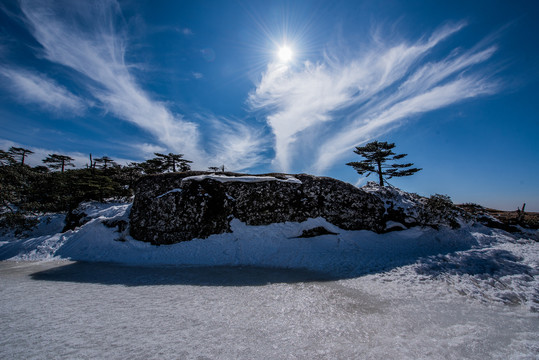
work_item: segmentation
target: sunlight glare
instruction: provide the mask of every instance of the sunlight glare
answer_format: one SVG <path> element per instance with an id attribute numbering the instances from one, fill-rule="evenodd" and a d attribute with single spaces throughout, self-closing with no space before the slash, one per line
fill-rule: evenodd
<path id="1" fill-rule="evenodd" d="M 285 45 L 280 48 L 278 52 L 278 56 L 281 62 L 286 63 L 287 63 L 292 60 L 293 56 L 293 52 L 291 48 Z"/>

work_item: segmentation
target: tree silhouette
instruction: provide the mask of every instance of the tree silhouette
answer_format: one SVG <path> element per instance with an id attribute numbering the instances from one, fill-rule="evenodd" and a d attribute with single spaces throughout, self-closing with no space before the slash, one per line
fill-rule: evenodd
<path id="1" fill-rule="evenodd" d="M 225 172 L 225 167 L 223 164 L 221 167 L 218 167 L 212 166 L 207 169 L 213 172 Z"/>
<path id="2" fill-rule="evenodd" d="M 398 160 L 404 158 L 408 154 L 396 154 L 391 150 L 395 147 L 395 143 L 391 143 L 374 141 L 362 147 L 358 147 L 353 151 L 357 154 L 365 158 L 366 159 L 358 162 L 350 162 L 345 165 L 351 166 L 361 175 L 367 173 L 367 177 L 373 173 L 377 174 L 379 177 L 379 182 L 380 186 L 384 186 L 384 178 L 389 179 L 396 177 L 410 176 L 422 169 L 418 168 L 410 168 L 414 163 L 396 164 L 387 164 L 387 161 Z"/>
<path id="3" fill-rule="evenodd" d="M 10 153 L 3 150 L 0 150 L 0 166 L 7 166 L 14 165 L 16 161 Z"/>
<path id="4" fill-rule="evenodd" d="M 20 147 L 10 147 L 9 151 L 8 151 L 11 156 L 16 157 L 20 157 L 21 161 L 21 164 L 24 165 L 25 161 L 25 157 L 30 154 L 33 154 L 34 152 L 28 149 L 27 149 Z"/>
<path id="5" fill-rule="evenodd" d="M 163 172 L 163 166 L 162 159 L 157 158 L 153 158 L 140 163 L 133 163 L 133 166 L 135 166 L 139 169 L 145 174 L 158 174 Z"/>
<path id="6" fill-rule="evenodd" d="M 70 157 L 65 155 L 55 154 L 49 154 L 48 157 L 42 160 L 43 163 L 47 164 L 47 166 L 53 169 L 61 169 L 62 174 L 63 173 L 66 166 L 70 166 L 72 167 L 76 166 L 71 162 L 75 160 L 74 159 Z"/>
<path id="7" fill-rule="evenodd" d="M 106 170 L 109 164 L 112 166 L 117 165 L 111 158 L 107 156 L 104 156 L 100 158 L 97 158 L 93 161 L 95 161 L 94 166 L 95 168 L 95 163 L 103 163 L 102 168 Z"/>
<path id="8" fill-rule="evenodd" d="M 189 160 L 183 159 L 183 154 L 177 154 L 169 153 L 168 155 L 159 153 L 154 153 L 162 162 L 163 171 L 172 170 L 172 172 L 176 172 L 177 168 L 180 172 L 189 171 L 191 166 L 188 164 L 193 162 Z"/>

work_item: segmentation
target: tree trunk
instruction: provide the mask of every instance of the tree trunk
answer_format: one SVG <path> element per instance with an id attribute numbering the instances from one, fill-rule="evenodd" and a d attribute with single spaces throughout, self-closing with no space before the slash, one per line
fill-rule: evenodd
<path id="1" fill-rule="evenodd" d="M 379 176 L 379 182 L 380 186 L 384 187 L 384 182 L 382 174 L 381 161 L 377 161 L 378 170 L 377 172 Z"/>

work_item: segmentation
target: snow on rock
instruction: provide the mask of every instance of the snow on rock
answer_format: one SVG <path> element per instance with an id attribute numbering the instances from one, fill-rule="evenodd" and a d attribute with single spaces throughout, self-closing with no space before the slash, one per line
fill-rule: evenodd
<path id="1" fill-rule="evenodd" d="M 385 227 L 382 217 L 384 210 L 382 202 L 375 196 L 339 180 L 302 174 L 296 175 L 273 174 L 256 176 L 228 173 L 218 175 L 201 172 L 189 172 L 156 175 L 144 177 L 137 184 L 135 190 L 135 198 L 130 216 L 130 233 L 134 238 L 154 244 L 170 244 L 230 232 L 232 219 L 237 219 L 248 225 L 264 225 L 287 222 L 303 222 L 310 218 L 322 217 L 332 224 L 347 230 L 365 230 L 383 231 Z"/>
<path id="2" fill-rule="evenodd" d="M 246 265 L 289 268 L 300 268 L 322 272 L 335 276 L 351 276 L 414 262 L 419 257 L 474 247 L 478 241 L 466 231 L 441 233 L 429 228 L 416 228 L 396 233 L 379 234 L 369 231 L 348 231 L 338 227 L 321 218 L 310 218 L 301 222 L 287 222 L 250 226 L 237 219 L 231 220 L 231 232 L 212 235 L 206 238 L 171 245 L 157 246 L 135 240 L 127 234 L 107 225 L 115 220 L 126 219 L 130 209 L 130 204 L 105 204 L 87 203 L 82 205 L 89 219 L 85 224 L 74 230 L 37 237 L 6 242 L 0 248 L 0 260 L 38 260 L 59 258 L 83 261 L 117 262 L 131 264 L 206 265 Z M 319 227 L 326 229 L 330 234 L 305 238 L 300 236 L 307 231 Z"/>
<path id="3" fill-rule="evenodd" d="M 384 218 L 386 222 L 386 229 L 391 230 L 397 230 L 401 226 L 391 227 L 387 223 L 398 223 L 408 228 L 418 225 L 436 227 L 443 226 L 458 227 L 467 223 L 473 216 L 465 211 L 453 205 L 450 200 L 442 195 L 435 195 L 429 198 L 426 198 L 414 193 L 408 193 L 400 189 L 389 186 L 381 186 L 374 182 L 369 182 L 361 189 L 379 198 L 384 204 L 385 209 Z"/>
<path id="4" fill-rule="evenodd" d="M 189 176 L 182 179 L 182 181 L 201 181 L 209 179 L 223 183 L 228 182 L 240 182 L 253 183 L 271 181 L 275 181 L 288 183 L 301 184 L 301 181 L 294 177 L 289 175 L 285 175 L 284 178 L 279 178 L 272 176 L 247 176 L 249 175 L 232 176 L 213 174 L 206 174 L 204 175 Z"/>
<path id="5" fill-rule="evenodd" d="M 164 194 L 159 195 L 156 197 L 157 199 L 162 198 L 162 197 L 172 193 L 179 192 L 183 191 L 181 190 L 183 189 L 175 188 L 177 189 L 173 189 L 164 193 Z"/>
<path id="6" fill-rule="evenodd" d="M 370 181 L 365 185 L 361 189 L 378 197 L 384 204 L 386 217 L 391 218 L 391 221 L 410 226 L 414 226 L 420 223 L 421 210 L 425 204 L 425 198 L 413 193 L 408 193 L 397 188 L 386 186 L 381 186 L 375 182 Z"/>

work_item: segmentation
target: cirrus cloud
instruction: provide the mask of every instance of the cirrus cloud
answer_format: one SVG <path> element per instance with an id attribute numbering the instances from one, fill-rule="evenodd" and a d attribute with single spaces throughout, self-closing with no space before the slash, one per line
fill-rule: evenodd
<path id="1" fill-rule="evenodd" d="M 469 98 L 490 94 L 499 90 L 499 84 L 474 67 L 489 60 L 496 51 L 496 47 L 479 45 L 468 51 L 453 49 L 450 54 L 440 59 L 425 61 L 428 56 L 432 57 L 432 50 L 449 37 L 464 28 L 466 24 L 462 22 L 442 26 L 429 37 L 412 42 L 403 42 L 390 46 L 389 42 L 377 41 L 354 58 L 335 60 L 336 56 L 326 57 L 319 63 L 306 62 L 295 68 L 273 63 L 268 66 L 255 90 L 249 94 L 248 103 L 252 110 L 262 112 L 273 133 L 275 150 L 274 166 L 283 171 L 298 170 L 307 170 L 319 173 L 328 169 L 354 147 L 395 128 L 399 122 L 411 116 L 441 108 Z"/>
<path id="2" fill-rule="evenodd" d="M 127 63 L 125 57 L 128 41 L 125 25 L 119 4 L 113 0 L 102 0 L 87 2 L 64 3 L 55 1 L 45 3 L 34 0 L 21 0 L 21 8 L 25 22 L 33 36 L 42 47 L 41 52 L 43 57 L 49 61 L 71 69 L 81 75 L 78 80 L 90 93 L 100 106 L 117 118 L 135 125 L 153 135 L 159 144 L 135 144 L 133 148 L 141 150 L 145 154 L 149 148 L 167 149 L 167 151 L 181 152 L 200 166 L 206 166 L 213 163 L 216 158 L 222 159 L 226 153 L 227 165 L 230 169 L 248 168 L 258 156 L 260 140 L 250 132 L 251 128 L 240 122 L 229 119 L 221 127 L 223 131 L 209 142 L 220 143 L 221 147 L 209 147 L 202 144 L 202 132 L 193 114 L 191 119 L 170 110 L 167 103 L 155 100 L 137 81 L 131 70 L 136 65 Z M 46 97 L 47 93 L 65 106 L 75 106 L 75 100 L 60 86 L 35 76 L 29 81 L 28 75 L 25 79 L 18 77 L 17 81 L 25 86 L 27 92 L 33 91 L 34 98 L 49 103 L 55 103 Z M 181 30 L 184 35 L 194 35 L 190 29 L 185 28 Z M 201 73 L 193 72 L 193 78 L 198 79 L 204 77 Z"/>
<path id="3" fill-rule="evenodd" d="M 0 67 L 0 74 L 11 82 L 10 90 L 13 96 L 18 100 L 27 103 L 37 104 L 42 107 L 55 112 L 67 111 L 71 114 L 81 114 L 86 107 L 85 101 L 45 75 L 32 72 L 13 67 Z"/>

